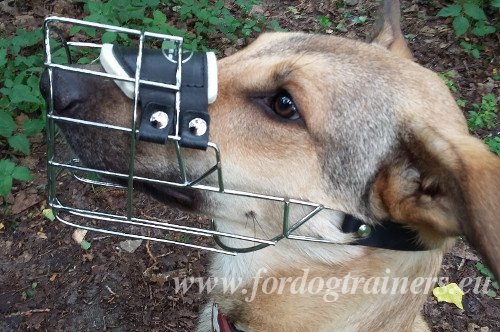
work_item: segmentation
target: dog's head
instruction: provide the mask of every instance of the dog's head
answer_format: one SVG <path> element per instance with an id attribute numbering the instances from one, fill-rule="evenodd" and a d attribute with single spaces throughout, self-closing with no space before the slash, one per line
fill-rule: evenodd
<path id="1" fill-rule="evenodd" d="M 499 204 L 497 193 L 500 188 L 500 161 L 477 140 L 469 135 L 464 118 L 447 88 L 435 74 L 414 62 L 399 29 L 399 10 L 396 4 L 388 3 L 370 44 L 336 37 L 296 33 L 271 33 L 263 35 L 245 49 L 219 61 L 219 97 L 209 110 L 211 119 L 210 140 L 217 143 L 222 153 L 226 187 L 260 193 L 308 200 L 358 216 L 368 222 L 391 219 L 415 229 L 426 247 L 440 247 L 447 238 L 463 234 L 484 254 L 498 277 L 500 273 L 500 220 L 497 215 Z M 62 71 L 54 71 L 55 111 L 66 116 L 130 127 L 132 103 L 111 80 Z M 259 220 L 260 227 L 275 231 L 281 227 L 281 209 L 264 202 L 195 191 L 150 187 L 155 195 L 222 219 L 224 229 L 243 228 L 249 217 Z M 65 124 L 60 125 L 69 143 L 85 164 L 100 169 L 127 172 L 129 139 L 127 134 Z M 138 142 L 136 149 L 136 175 L 172 180 L 178 177 L 173 146 Z M 192 179 L 205 171 L 211 162 L 204 151 L 185 150 L 188 174 Z M 321 236 L 338 239 L 337 227 L 321 227 Z"/>

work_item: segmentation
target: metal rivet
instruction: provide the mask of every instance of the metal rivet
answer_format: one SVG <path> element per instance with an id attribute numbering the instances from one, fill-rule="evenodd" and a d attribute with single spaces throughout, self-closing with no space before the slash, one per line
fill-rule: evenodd
<path id="1" fill-rule="evenodd" d="M 166 113 L 161 111 L 156 111 L 158 112 L 153 113 L 150 119 L 150 122 L 152 126 L 158 129 L 163 129 L 168 126 L 169 119 L 168 115 Z"/>
<path id="2" fill-rule="evenodd" d="M 372 230 L 371 226 L 370 226 L 366 224 L 362 224 L 358 229 L 356 232 L 358 236 L 363 237 L 363 238 L 367 237 L 371 234 Z"/>
<path id="3" fill-rule="evenodd" d="M 200 136 L 204 135 L 207 131 L 207 125 L 206 121 L 200 118 L 193 118 L 189 123 L 189 129 L 191 133 L 195 136 Z"/>

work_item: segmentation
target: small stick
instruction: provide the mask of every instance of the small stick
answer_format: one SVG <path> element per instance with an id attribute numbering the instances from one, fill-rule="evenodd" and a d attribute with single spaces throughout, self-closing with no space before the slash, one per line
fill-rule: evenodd
<path id="1" fill-rule="evenodd" d="M 46 308 L 47 309 L 32 309 L 27 311 L 19 312 L 12 313 L 5 316 L 7 318 L 19 316 L 29 316 L 33 314 L 34 313 L 41 313 L 50 312 L 50 309 Z"/>

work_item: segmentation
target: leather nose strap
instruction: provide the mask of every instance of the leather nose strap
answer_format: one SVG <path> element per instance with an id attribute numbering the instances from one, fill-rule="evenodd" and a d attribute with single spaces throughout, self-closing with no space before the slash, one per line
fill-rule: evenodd
<path id="1" fill-rule="evenodd" d="M 206 53 L 184 53 L 183 58 L 181 76 L 180 101 L 180 118 L 176 120 L 176 91 L 169 89 L 145 85 L 139 86 L 139 94 L 141 109 L 141 118 L 139 128 L 139 139 L 150 142 L 165 144 L 169 135 L 173 135 L 176 121 L 179 121 L 180 146 L 199 149 L 206 149 L 208 144 L 210 118 L 208 112 L 208 94 L 207 90 L 208 78 L 207 58 Z M 143 49 L 141 72 L 141 79 L 168 84 L 175 84 L 177 65 L 176 61 L 178 57 L 174 54 L 169 54 L 161 50 Z M 130 77 L 134 77 L 136 69 L 137 53 L 137 48 L 119 46 L 113 45 L 113 55 Z M 189 124 L 195 119 L 202 119 L 206 125 L 206 131 L 201 133 L 190 128 Z M 168 117 L 168 123 L 158 123 L 158 121 L 152 121 L 153 115 L 158 112 L 164 112 Z"/>

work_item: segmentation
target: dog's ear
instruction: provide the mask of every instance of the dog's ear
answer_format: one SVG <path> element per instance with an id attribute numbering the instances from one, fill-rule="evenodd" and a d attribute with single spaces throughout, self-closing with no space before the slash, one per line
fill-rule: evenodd
<path id="1" fill-rule="evenodd" d="M 400 25 L 400 6 L 399 1 L 389 0 L 385 0 L 381 2 L 377 19 L 375 23 L 373 32 L 368 41 L 372 43 L 383 47 L 403 58 L 413 59 L 412 54 L 403 36 Z"/>
<path id="2" fill-rule="evenodd" d="M 480 140 L 466 135 L 444 138 L 431 129 L 421 130 L 420 135 L 405 139 L 397 155 L 381 168 L 374 182 L 371 201 L 375 212 L 380 217 L 387 217 L 416 228 L 423 242 L 431 247 L 441 244 L 446 237 L 464 234 L 468 240 L 483 256 L 493 271 L 496 277 L 500 279 L 500 159 L 488 150 Z"/>

